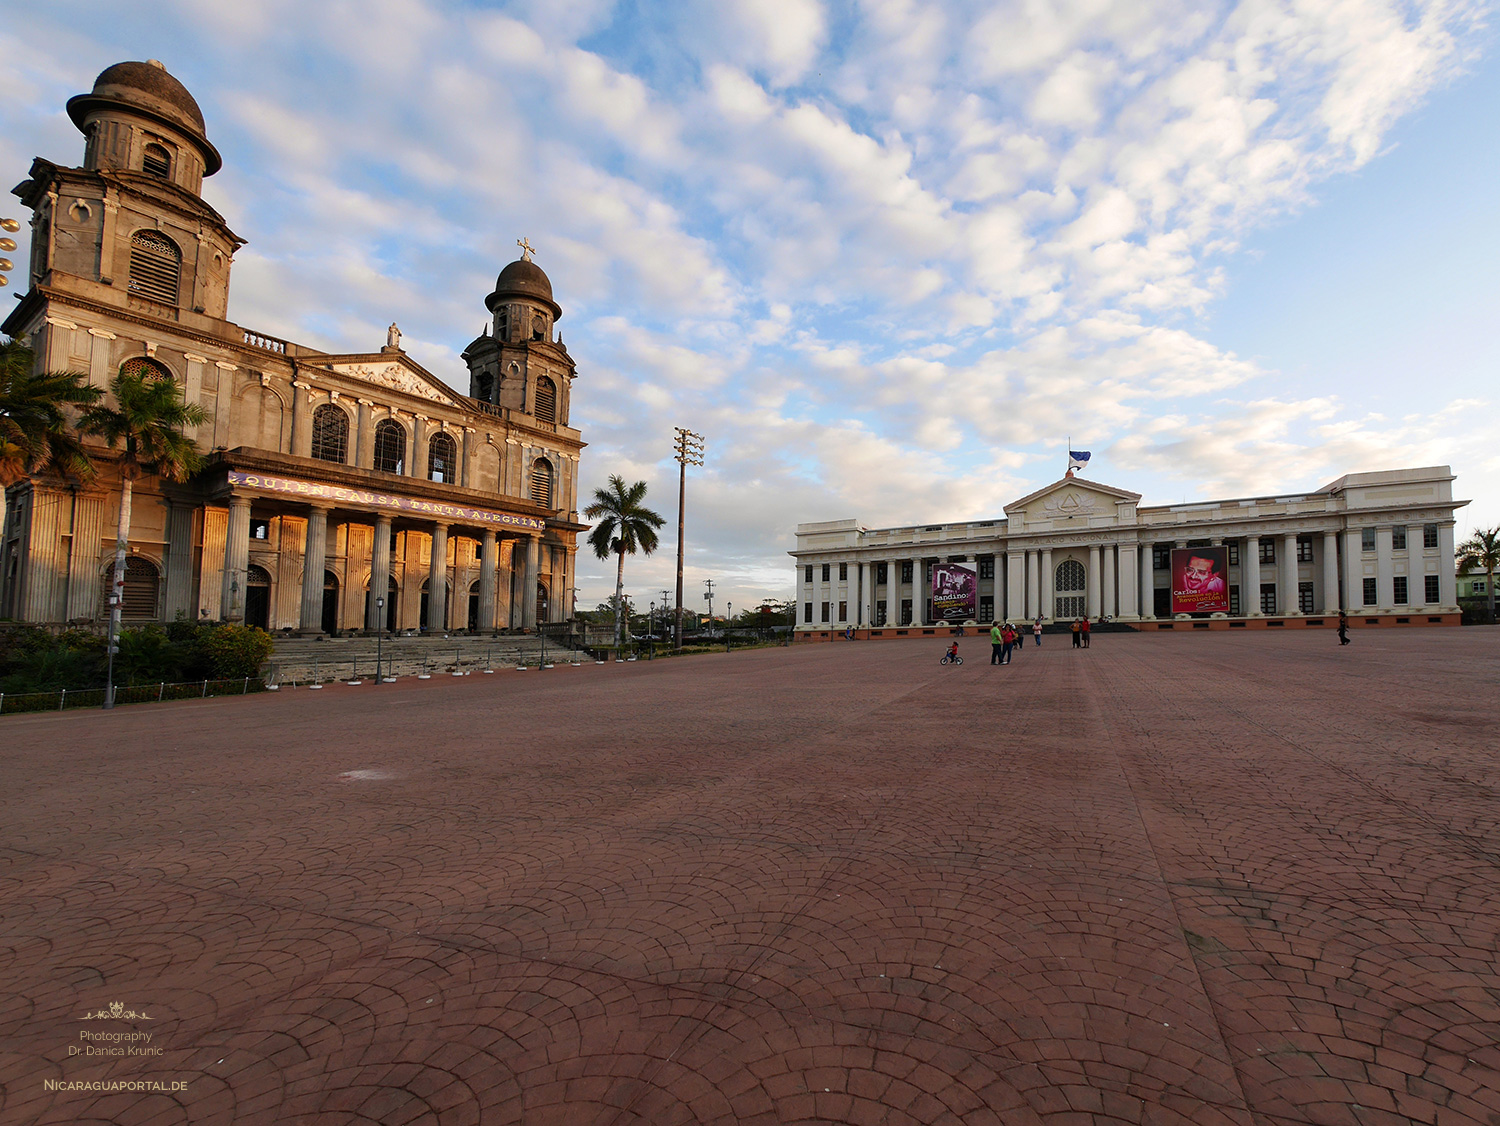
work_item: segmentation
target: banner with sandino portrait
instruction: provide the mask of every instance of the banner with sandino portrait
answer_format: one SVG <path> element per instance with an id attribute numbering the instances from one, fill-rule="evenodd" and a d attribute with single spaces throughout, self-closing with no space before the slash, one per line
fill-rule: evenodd
<path id="1" fill-rule="evenodd" d="M 962 563 L 944 562 L 932 564 L 931 572 L 932 619 L 938 623 L 960 623 L 974 619 L 977 611 L 977 599 L 978 579 L 976 566 Z"/>
<path id="2" fill-rule="evenodd" d="M 1228 584 L 1228 549 L 1224 546 L 1173 549 L 1171 556 L 1171 610 L 1172 614 L 1230 612 Z"/>

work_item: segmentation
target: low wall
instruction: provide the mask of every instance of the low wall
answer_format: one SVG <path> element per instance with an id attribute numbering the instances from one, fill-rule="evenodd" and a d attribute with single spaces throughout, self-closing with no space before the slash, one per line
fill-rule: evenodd
<path id="1" fill-rule="evenodd" d="M 1123 626 L 1137 632 L 1252 629 L 1315 628 L 1334 630 L 1338 625 L 1338 615 L 1307 615 L 1212 619 L 1111 621 L 1108 626 L 1112 632 Z M 1414 613 L 1407 615 L 1388 614 L 1349 616 L 1350 629 L 1403 628 L 1422 626 L 1461 626 L 1462 615 L 1458 613 L 1427 614 Z M 959 626 L 929 626 L 856 628 L 853 633 L 856 640 L 916 637 L 957 637 Z M 796 642 L 821 642 L 846 640 L 846 631 L 822 629 L 809 630 L 799 626 L 794 636 Z M 988 638 L 988 627 L 970 626 L 964 628 L 966 636 Z M 1058 632 L 1055 626 L 1049 622 L 1048 634 Z M 1029 635 L 1029 625 L 1022 632 Z"/>

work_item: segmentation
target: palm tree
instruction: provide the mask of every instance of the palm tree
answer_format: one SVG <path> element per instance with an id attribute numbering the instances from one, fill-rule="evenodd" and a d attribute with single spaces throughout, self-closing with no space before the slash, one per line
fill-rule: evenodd
<path id="1" fill-rule="evenodd" d="M 1481 570 L 1485 572 L 1488 580 L 1486 585 L 1489 617 L 1492 624 L 1496 615 L 1495 572 L 1500 566 L 1500 526 L 1489 529 L 1476 529 L 1472 536 L 1459 547 L 1457 560 L 1459 571 L 1466 574 Z"/>
<path id="2" fill-rule="evenodd" d="M 88 407 L 97 402 L 101 391 L 88 385 L 86 372 L 36 372 L 34 350 L 20 341 L 13 339 L 0 342 L 0 487 L 7 487 L 42 469 L 79 480 L 90 480 L 96 472 L 70 424 L 63 406 Z"/>
<path id="3" fill-rule="evenodd" d="M 100 436 L 111 449 L 124 446 L 120 462 L 121 489 L 109 628 L 110 678 L 106 688 L 105 708 L 113 706 L 112 659 L 120 624 L 134 480 L 149 472 L 169 480 L 191 476 L 203 461 L 194 441 L 182 432 L 185 426 L 202 424 L 208 416 L 200 405 L 186 403 L 178 385 L 170 379 L 146 373 L 122 370 L 111 382 L 109 389 L 116 406 L 95 405 L 85 410 L 79 420 L 80 433 Z"/>
<path id="4" fill-rule="evenodd" d="M 597 558 L 603 560 L 614 554 L 618 556 L 615 608 L 616 614 L 615 642 L 617 647 L 622 645 L 620 610 L 623 605 L 623 567 L 626 553 L 635 554 L 638 548 L 649 556 L 659 544 L 655 529 L 663 526 L 664 518 L 643 505 L 647 490 L 644 480 L 627 487 L 619 475 L 611 475 L 605 488 L 595 489 L 594 500 L 585 511 L 586 518 L 599 520 L 587 538 Z"/>

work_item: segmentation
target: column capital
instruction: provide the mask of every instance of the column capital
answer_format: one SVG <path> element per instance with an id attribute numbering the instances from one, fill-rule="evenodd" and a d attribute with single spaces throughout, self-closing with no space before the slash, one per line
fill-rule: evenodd
<path id="1" fill-rule="evenodd" d="M 357 404 L 361 406 L 371 407 L 375 405 L 374 401 L 372 400 L 360 397 L 356 399 Z"/>
<path id="2" fill-rule="evenodd" d="M 307 506 L 311 512 L 317 513 L 321 513 L 325 516 L 329 514 L 332 510 L 332 506 L 324 504 L 312 503 Z"/>
<path id="3" fill-rule="evenodd" d="M 195 353 L 185 352 L 184 359 L 189 362 L 202 364 L 208 362 L 207 357 Z"/>
<path id="4" fill-rule="evenodd" d="M 392 526 L 393 518 L 389 513 L 382 512 L 376 514 L 376 527 L 388 529 Z"/>
<path id="5" fill-rule="evenodd" d="M 294 379 L 292 382 L 293 387 L 300 390 L 311 390 L 311 384 L 304 381 Z"/>
<path id="6" fill-rule="evenodd" d="M 243 494 L 233 493 L 228 497 L 228 502 L 231 509 L 248 508 L 252 505 L 252 498 Z"/>

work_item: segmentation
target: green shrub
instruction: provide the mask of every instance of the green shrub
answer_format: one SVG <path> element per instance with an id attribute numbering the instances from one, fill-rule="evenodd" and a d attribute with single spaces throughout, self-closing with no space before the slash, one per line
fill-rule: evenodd
<path id="1" fill-rule="evenodd" d="M 157 682 L 175 682 L 181 678 L 184 652 L 182 646 L 173 643 L 165 630 L 155 625 L 145 625 L 140 627 L 121 630 L 118 641 L 118 651 L 115 657 L 114 676 L 116 684 L 137 684 Z"/>
<path id="2" fill-rule="evenodd" d="M 261 665 L 271 654 L 275 645 L 269 634 L 257 627 L 248 627 L 232 624 L 200 628 L 198 647 L 211 669 L 210 676 L 216 678 L 256 676 Z"/>

